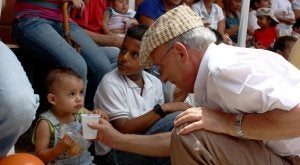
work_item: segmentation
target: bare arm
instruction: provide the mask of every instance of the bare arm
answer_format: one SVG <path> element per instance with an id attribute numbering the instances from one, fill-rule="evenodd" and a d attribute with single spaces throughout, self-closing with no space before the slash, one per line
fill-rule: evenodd
<path id="1" fill-rule="evenodd" d="M 141 24 L 148 25 L 149 26 L 156 21 L 151 18 L 146 16 L 140 15 L 138 19 L 138 22 Z"/>
<path id="2" fill-rule="evenodd" d="M 111 34 L 113 33 L 109 30 L 108 25 L 110 17 L 110 10 L 107 8 L 104 13 L 103 16 L 103 22 L 102 20 L 103 24 L 103 30 L 105 34 Z"/>
<path id="3" fill-rule="evenodd" d="M 162 118 L 158 115 L 158 114 L 151 110 L 145 114 L 131 119 L 126 118 L 122 118 L 111 121 L 114 127 L 119 131 L 123 133 L 140 133 L 144 132 L 160 119 Z M 191 107 L 189 104 L 181 102 L 175 102 L 171 103 L 167 103 L 162 105 L 161 106 L 163 110 L 166 114 L 172 113 L 176 111 L 183 111 Z"/>
<path id="4" fill-rule="evenodd" d="M 145 155 L 150 156 L 161 157 L 165 157 L 170 155 L 170 144 L 171 132 L 157 134 L 151 135 L 145 135 L 127 134 L 123 134 L 114 129 L 106 120 L 101 119 L 99 124 L 91 123 L 88 125 L 92 128 L 98 130 L 97 140 L 101 141 L 102 142 L 112 148 L 128 152 Z"/>
<path id="5" fill-rule="evenodd" d="M 51 137 L 51 134 L 49 126 L 47 122 L 48 121 L 42 120 L 38 123 L 36 130 L 36 135 L 35 133 L 36 138 L 36 142 L 35 149 L 36 154 L 39 158 L 45 162 L 48 162 L 57 159 L 57 157 L 61 154 L 65 152 L 74 145 L 74 141 L 68 136 L 64 136 L 62 140 L 59 140 L 55 147 L 51 148 L 49 148 L 50 141 Z"/>
<path id="6" fill-rule="evenodd" d="M 224 35 L 225 25 L 225 17 L 224 19 L 218 22 L 217 25 L 217 31 L 223 36 Z"/>
<path id="7" fill-rule="evenodd" d="M 124 38 L 117 35 L 112 34 L 110 35 L 106 35 L 97 33 L 87 30 L 85 30 L 86 32 L 98 45 L 103 46 L 112 46 L 120 48 L 122 44 Z"/>
<path id="8" fill-rule="evenodd" d="M 260 140 L 277 140 L 298 137 L 296 136 L 300 136 L 300 130 L 298 129 L 300 126 L 300 105 L 298 105 L 289 111 L 281 110 L 273 110 L 265 113 L 259 114 L 246 114 L 242 121 L 242 128 L 245 138 Z M 199 108 L 191 108 L 180 114 L 175 121 L 175 126 L 178 126 L 184 123 L 192 122 L 181 130 L 180 133 L 185 134 L 198 129 L 203 129 L 219 133 L 229 134 L 230 135 L 235 136 L 234 122 L 236 115 L 214 110 L 209 110 L 205 108 Z"/>

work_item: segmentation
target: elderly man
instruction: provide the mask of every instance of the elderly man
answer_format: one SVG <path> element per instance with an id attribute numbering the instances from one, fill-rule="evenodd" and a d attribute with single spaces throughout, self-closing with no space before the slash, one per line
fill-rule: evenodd
<path id="1" fill-rule="evenodd" d="M 140 53 L 141 63 L 145 65 L 154 64 L 160 68 L 160 80 L 165 81 L 170 81 L 183 91 L 194 93 L 197 108 L 191 108 L 178 115 L 174 123 L 175 129 L 170 133 L 158 134 L 150 136 L 122 134 L 113 129 L 106 121 L 102 121 L 98 124 L 89 124 L 93 128 L 98 128 L 98 139 L 114 148 L 125 151 L 152 156 L 171 156 L 172 164 L 287 164 L 300 164 L 300 128 L 300 94 L 300 71 L 277 54 L 264 50 L 241 48 L 222 44 L 214 45 L 215 37 L 208 29 L 204 28 L 201 19 L 186 6 L 180 6 L 168 12 L 161 17 L 151 26 L 143 37 Z"/>
<path id="2" fill-rule="evenodd" d="M 34 94 L 32 87 L 20 63 L 16 57 L 13 53 L 4 43 L 0 41 L 0 133 L 0 159 L 6 156 L 9 150 L 14 146 L 20 135 L 22 135 L 30 126 L 35 117 L 36 111 L 39 105 L 39 96 Z M 1 10 L 5 4 L 5 0 L 0 0 L 0 16 L 1 14 Z"/>

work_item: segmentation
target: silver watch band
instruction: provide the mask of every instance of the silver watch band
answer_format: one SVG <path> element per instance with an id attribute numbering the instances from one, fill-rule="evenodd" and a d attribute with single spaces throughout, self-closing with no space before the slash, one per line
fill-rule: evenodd
<path id="1" fill-rule="evenodd" d="M 235 133 L 236 137 L 241 138 L 241 139 L 244 138 L 243 132 L 242 129 L 242 122 L 244 115 L 243 113 L 241 114 L 236 115 L 234 127 L 235 127 Z"/>

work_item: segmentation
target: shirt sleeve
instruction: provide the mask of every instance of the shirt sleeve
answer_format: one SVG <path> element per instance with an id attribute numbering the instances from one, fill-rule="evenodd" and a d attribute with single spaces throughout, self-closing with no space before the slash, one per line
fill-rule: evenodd
<path id="1" fill-rule="evenodd" d="M 120 118 L 129 118 L 129 111 L 128 104 L 126 100 L 126 97 L 125 92 L 120 86 L 115 84 L 111 82 L 101 82 L 99 85 L 97 90 L 95 94 L 94 103 L 96 108 L 99 108 L 107 112 L 110 118 L 110 120 L 112 120 Z"/>
<path id="2" fill-rule="evenodd" d="M 242 62 L 223 68 L 219 68 L 212 72 L 209 78 L 209 82 L 211 87 L 215 92 L 216 90 L 215 96 L 219 97 L 221 101 L 222 100 L 224 107 L 229 109 L 230 110 L 243 112 L 250 113 L 263 113 L 275 109 L 290 110 L 298 104 L 300 99 L 297 93 L 299 93 L 299 84 L 298 89 L 294 82 L 290 83 L 290 78 L 285 78 L 291 75 L 280 75 L 273 72 L 276 72 L 266 66 L 260 66 L 264 64 L 254 62 L 249 65 Z"/>

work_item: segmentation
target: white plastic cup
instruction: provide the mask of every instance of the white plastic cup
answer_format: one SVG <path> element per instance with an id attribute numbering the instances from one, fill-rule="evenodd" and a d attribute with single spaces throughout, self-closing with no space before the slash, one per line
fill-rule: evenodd
<path id="1" fill-rule="evenodd" d="M 99 123 L 100 115 L 98 114 L 81 114 L 82 120 L 81 125 L 82 123 L 82 127 L 83 137 L 86 139 L 95 139 L 97 135 L 97 129 L 93 129 L 88 126 L 87 124 L 90 123 Z"/>

